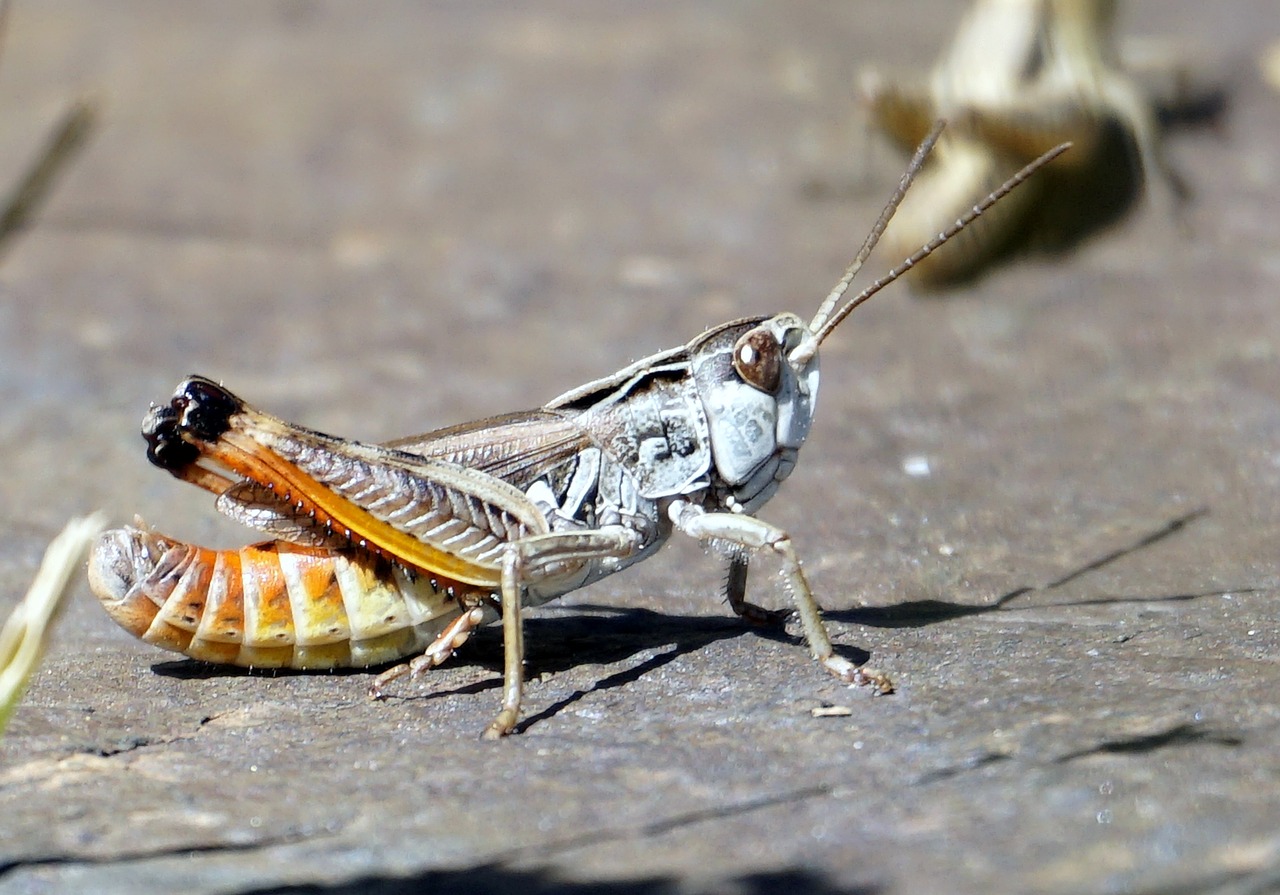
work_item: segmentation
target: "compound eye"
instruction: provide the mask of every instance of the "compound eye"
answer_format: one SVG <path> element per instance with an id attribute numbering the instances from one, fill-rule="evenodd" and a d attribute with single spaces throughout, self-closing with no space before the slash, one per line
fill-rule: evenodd
<path id="1" fill-rule="evenodd" d="M 780 384 L 782 361 L 782 349 L 772 333 L 762 328 L 756 328 L 743 335 L 734 346 L 733 357 L 733 369 L 747 383 L 757 389 L 771 394 L 776 392 Z"/>

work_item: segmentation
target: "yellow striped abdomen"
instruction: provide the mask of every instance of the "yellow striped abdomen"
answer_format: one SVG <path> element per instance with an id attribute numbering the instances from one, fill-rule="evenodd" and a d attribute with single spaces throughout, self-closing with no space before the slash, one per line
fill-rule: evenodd
<path id="1" fill-rule="evenodd" d="M 388 663 L 422 652 L 463 609 L 462 598 L 482 595 L 473 587 L 409 572 L 395 564 L 371 555 L 339 552 L 273 541 L 220 552 L 179 541 L 140 527 L 128 527 L 103 533 L 93 547 L 89 567 L 90 587 L 115 621 L 132 634 L 152 644 L 207 662 L 252 667 L 285 667 L 297 669 L 357 668 Z"/>

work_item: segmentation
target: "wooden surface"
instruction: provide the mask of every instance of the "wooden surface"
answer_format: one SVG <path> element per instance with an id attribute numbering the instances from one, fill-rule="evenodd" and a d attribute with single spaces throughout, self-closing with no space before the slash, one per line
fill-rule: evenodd
<path id="1" fill-rule="evenodd" d="M 540 612 L 529 622 L 525 734 L 495 745 L 476 740 L 499 703 L 501 638 L 488 629 L 451 662 L 382 704 L 364 698 L 370 676 L 216 673 L 128 639 L 81 586 L 0 749 L 0 892 L 465 891 L 669 892 L 1258 892 L 1280 879 L 1280 630 L 1280 398 L 1277 391 L 1280 97 L 1259 79 L 1255 61 L 1280 31 L 1274 0 L 1133 2 L 1125 31 L 1186 37 L 1223 74 L 1232 99 L 1222 128 L 1174 134 L 1169 151 L 1197 192 L 1184 222 L 1149 204 L 1063 262 L 1018 263 L 949 298 L 918 300 L 899 288 L 858 311 L 825 346 L 819 418 L 798 470 L 762 515 L 791 531 L 842 650 L 894 674 L 900 692 L 877 700 L 823 676 L 796 639 L 743 629 L 721 602 L 719 562 L 687 543 Z M 254 538 L 217 517 L 208 497 L 147 466 L 137 426 L 188 372 L 214 377 L 266 410 L 326 432 L 377 440 L 532 405 L 736 315 L 813 310 L 855 252 L 903 162 L 866 136 L 852 82 L 863 63 L 920 71 L 943 44 L 961 9 L 955 2 L 376 4 L 41 2 L 14 9 L 0 69 L 0 183 L 13 183 L 70 101 L 96 95 L 103 123 L 29 230 L 7 246 L 0 272 L 0 608 L 21 594 L 47 541 L 69 516 L 95 507 L 218 547 Z M 751 598 L 780 606 L 777 572 L 765 558 L 753 566 Z M 848 716 L 814 717 L 822 705 L 848 706 Z"/>

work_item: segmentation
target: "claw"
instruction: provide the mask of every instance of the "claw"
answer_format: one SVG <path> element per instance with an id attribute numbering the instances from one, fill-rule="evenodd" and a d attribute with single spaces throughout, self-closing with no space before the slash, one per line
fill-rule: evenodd
<path id="1" fill-rule="evenodd" d="M 895 687 L 890 677 L 886 674 L 877 670 L 861 667 L 856 669 L 855 677 L 852 683 L 872 687 L 874 695 L 889 695 L 895 691 Z"/>
<path id="2" fill-rule="evenodd" d="M 832 655 L 821 661 L 824 667 L 844 682 L 861 686 L 869 686 L 873 688 L 875 695 L 887 695 L 893 693 L 895 688 L 893 683 L 889 676 L 874 669 L 856 666 L 844 658 Z"/>
<path id="3" fill-rule="evenodd" d="M 482 734 L 481 739 L 486 740 L 498 740 L 514 731 L 518 717 L 518 712 L 509 708 L 504 708 Z"/>
<path id="4" fill-rule="evenodd" d="M 794 609 L 785 609 L 769 610 L 751 603 L 744 602 L 737 606 L 733 607 L 736 613 L 751 625 L 770 628 L 782 628 L 794 614 Z"/>

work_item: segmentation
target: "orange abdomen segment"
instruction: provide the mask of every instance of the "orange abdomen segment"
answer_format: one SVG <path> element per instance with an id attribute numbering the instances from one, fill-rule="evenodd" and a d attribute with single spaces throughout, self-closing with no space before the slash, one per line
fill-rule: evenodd
<path id="1" fill-rule="evenodd" d="M 92 549 L 89 573 L 91 588 L 120 626 L 148 642 L 208 662 L 254 667 L 285 667 L 304 669 L 371 666 L 395 661 L 422 651 L 461 610 L 460 595 L 475 590 L 468 586 L 410 574 L 383 559 L 365 555 L 340 553 L 275 541 L 227 551 L 216 551 L 178 541 L 141 528 L 132 527 L 105 532 Z"/>
<path id="2" fill-rule="evenodd" d="M 239 551 L 212 551 L 197 547 L 192 547 L 202 555 L 197 561 L 203 564 L 211 563 L 210 576 L 206 593 L 206 607 L 195 632 L 198 639 L 218 643 L 242 643 L 244 639 L 244 576 Z M 253 575 L 255 571 L 252 565 L 248 571 Z"/>
<path id="3" fill-rule="evenodd" d="M 279 553 L 279 562 L 287 582 L 294 582 L 285 588 L 294 620 L 294 643 L 299 646 L 316 646 L 342 642 L 350 639 L 350 627 L 341 590 L 337 583 L 333 562 L 327 555 L 298 550 L 287 550 Z"/>

